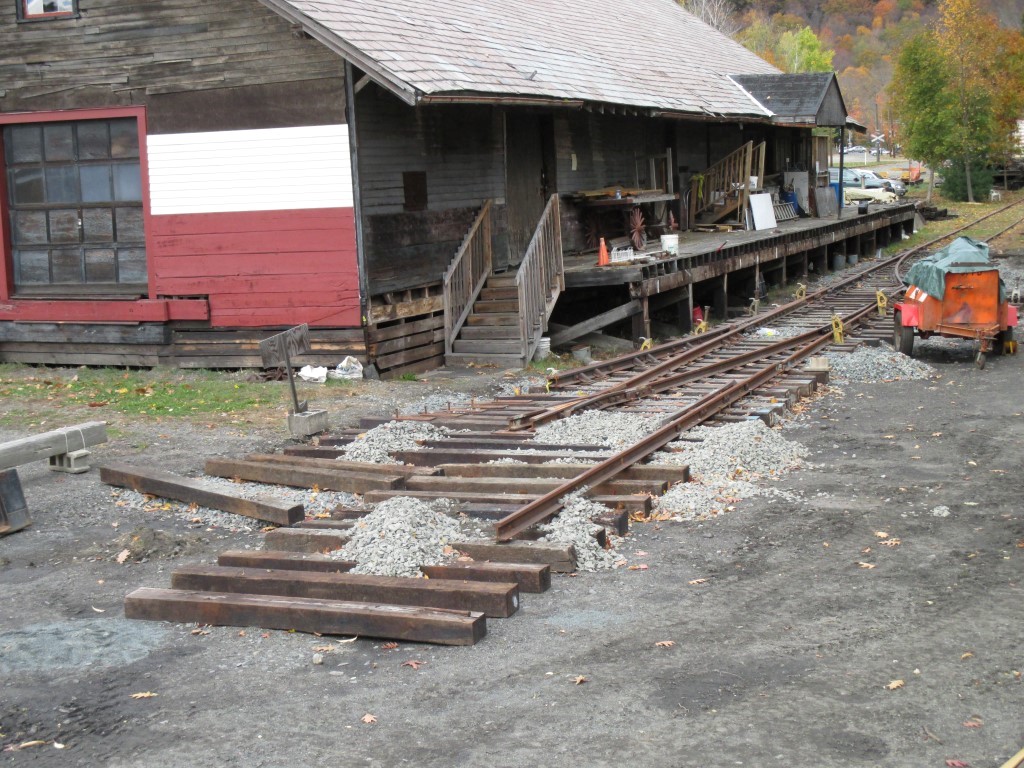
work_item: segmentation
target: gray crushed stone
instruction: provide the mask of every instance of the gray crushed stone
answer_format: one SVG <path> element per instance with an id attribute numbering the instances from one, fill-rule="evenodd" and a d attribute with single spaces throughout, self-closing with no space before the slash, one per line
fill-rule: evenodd
<path id="1" fill-rule="evenodd" d="M 634 444 L 657 429 L 662 423 L 664 416 L 655 414 L 617 413 L 594 410 L 584 412 L 541 426 L 535 431 L 534 442 L 560 444 L 598 445 L 613 448 L 621 448 Z"/>
<path id="2" fill-rule="evenodd" d="M 793 337 L 805 332 L 808 329 L 798 326 L 764 326 L 753 330 L 749 335 L 755 338 L 771 340 L 778 340 Z"/>
<path id="3" fill-rule="evenodd" d="M 654 500 L 656 511 L 680 519 L 705 518 L 730 509 L 737 501 L 754 496 L 770 496 L 795 501 L 797 497 L 774 488 L 757 485 L 758 481 L 777 478 L 801 465 L 808 451 L 802 444 L 787 440 L 760 420 L 752 420 L 715 427 L 703 426 L 689 431 L 686 439 L 670 443 L 666 450 L 655 454 L 651 463 L 689 464 L 691 472 L 691 482 L 675 484 L 662 496 Z"/>
<path id="4" fill-rule="evenodd" d="M 594 517 L 604 514 L 610 514 L 614 511 L 602 504 L 584 498 L 585 488 L 567 495 L 560 500 L 563 506 L 559 514 L 537 528 L 545 535 L 539 540 L 547 542 L 574 545 L 577 559 L 577 569 L 583 571 L 609 570 L 625 564 L 625 560 L 614 548 L 617 537 L 608 536 L 613 547 L 604 550 L 593 536 L 602 527 L 592 521 Z"/>
<path id="5" fill-rule="evenodd" d="M 395 451 L 417 449 L 417 441 L 432 439 L 442 439 L 452 433 L 448 428 L 436 426 L 426 422 L 414 421 L 392 421 L 380 425 L 360 435 L 352 442 L 342 448 L 342 455 L 339 459 L 368 462 L 378 464 L 398 464 L 402 463 L 392 458 L 390 454 Z"/>
<path id="6" fill-rule="evenodd" d="M 466 535 L 460 522 L 449 515 L 458 505 L 449 498 L 426 502 L 410 497 L 395 497 L 378 504 L 370 514 L 358 520 L 352 531 L 350 540 L 340 549 L 330 555 L 336 559 L 354 560 L 357 564 L 352 573 L 392 576 L 420 577 L 419 565 L 443 564 L 457 557 L 450 545 Z"/>
<path id="7" fill-rule="evenodd" d="M 906 356 L 885 345 L 875 347 L 861 346 L 851 353 L 831 352 L 826 354 L 832 368 L 830 376 L 835 380 L 862 383 L 883 382 L 899 380 L 928 379 L 936 374 L 935 369 L 930 365 Z"/>

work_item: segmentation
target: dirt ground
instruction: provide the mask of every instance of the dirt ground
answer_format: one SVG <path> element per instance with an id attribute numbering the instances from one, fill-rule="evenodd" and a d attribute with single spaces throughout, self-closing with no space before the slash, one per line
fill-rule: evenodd
<path id="1" fill-rule="evenodd" d="M 330 638 L 259 629 L 207 628 L 124 620 L 122 597 L 138 586 L 165 586 L 175 565 L 207 561 L 229 547 L 258 546 L 258 535 L 192 527 L 182 518 L 118 507 L 95 472 L 74 476 L 51 473 L 39 462 L 19 471 L 35 525 L 0 541 L 0 743 L 0 766 L 279 766 L 290 765 L 451 766 L 942 766 L 955 759 L 974 766 L 997 766 L 1024 745 L 1021 630 L 1024 523 L 1019 503 L 1024 416 L 1019 384 L 1023 357 L 1002 358 L 977 371 L 967 348 L 960 354 L 921 352 L 941 373 L 932 381 L 855 385 L 815 401 L 785 432 L 810 447 L 813 466 L 788 476 L 778 484 L 802 499 L 754 498 L 709 521 L 635 525 L 623 552 L 643 569 L 555 577 L 550 593 L 525 596 L 517 616 L 488 622 L 488 636 L 474 648 L 449 648 Z M 285 443 L 281 426 L 213 428 L 138 421 L 122 426 L 123 436 L 95 449 L 96 460 L 145 459 L 172 471 L 197 471 L 204 456 L 269 449 Z M 141 525 L 164 531 L 150 557 L 117 564 L 123 534 Z M 403 384 L 414 396 L 420 387 L 482 385 L 479 379 Z M 353 402 L 348 418 L 373 409 Z"/>

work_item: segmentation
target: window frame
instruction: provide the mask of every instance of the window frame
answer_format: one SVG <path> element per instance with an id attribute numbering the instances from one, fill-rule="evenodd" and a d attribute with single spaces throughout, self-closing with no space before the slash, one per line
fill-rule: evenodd
<path id="1" fill-rule="evenodd" d="M 69 110 L 32 113 L 0 114 L 0 126 L 27 124 L 132 118 L 136 120 L 139 149 L 140 181 L 142 188 L 143 239 L 146 255 L 147 276 L 146 294 L 149 299 L 155 296 L 154 273 L 151 260 L 154 249 L 151 221 L 151 210 L 146 139 L 147 133 L 146 110 L 141 106 L 100 109 Z M 35 297 L 15 293 L 13 246 L 10 217 L 10 191 L 7 184 L 6 156 L 2 131 L 0 131 L 0 300 L 19 299 L 31 299 Z M 83 292 L 76 295 L 67 295 L 68 299 L 89 299 L 88 292 Z M 37 298 L 56 298 L 61 291 L 56 289 L 48 295 Z"/>
<path id="2" fill-rule="evenodd" d="M 49 12 L 39 13 L 29 13 L 28 8 L 28 4 L 29 0 L 17 0 L 16 5 L 18 23 L 30 23 L 51 21 L 61 19 L 76 19 L 80 17 L 79 0 L 71 0 L 72 10 L 68 11 Z"/>

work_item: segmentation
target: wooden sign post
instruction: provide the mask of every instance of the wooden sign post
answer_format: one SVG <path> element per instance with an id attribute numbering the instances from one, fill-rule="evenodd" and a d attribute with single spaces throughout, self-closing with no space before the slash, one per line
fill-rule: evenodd
<path id="1" fill-rule="evenodd" d="M 260 353 L 265 367 L 284 366 L 287 372 L 292 401 L 292 408 L 289 413 L 288 424 L 291 435 L 298 437 L 305 437 L 325 431 L 328 426 L 327 411 L 308 411 L 308 401 L 299 401 L 297 394 L 292 367 L 292 357 L 311 352 L 308 324 L 303 324 L 260 341 Z"/>

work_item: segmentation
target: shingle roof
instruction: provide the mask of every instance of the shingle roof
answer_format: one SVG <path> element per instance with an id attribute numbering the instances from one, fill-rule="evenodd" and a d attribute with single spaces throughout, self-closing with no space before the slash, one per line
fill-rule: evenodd
<path id="1" fill-rule="evenodd" d="M 768 74 L 779 71 L 744 47 L 682 10 L 674 0 L 375 0 L 262 0 L 412 102 L 444 95 L 467 95 L 576 100 L 696 114 L 764 116 L 766 112 L 728 78 L 729 73 Z"/>
<path id="2" fill-rule="evenodd" d="M 834 73 L 791 73 L 787 74 L 747 74 L 734 76 L 734 80 L 777 117 L 779 122 L 788 122 L 814 125 L 821 109 L 824 101 L 835 78 Z"/>

